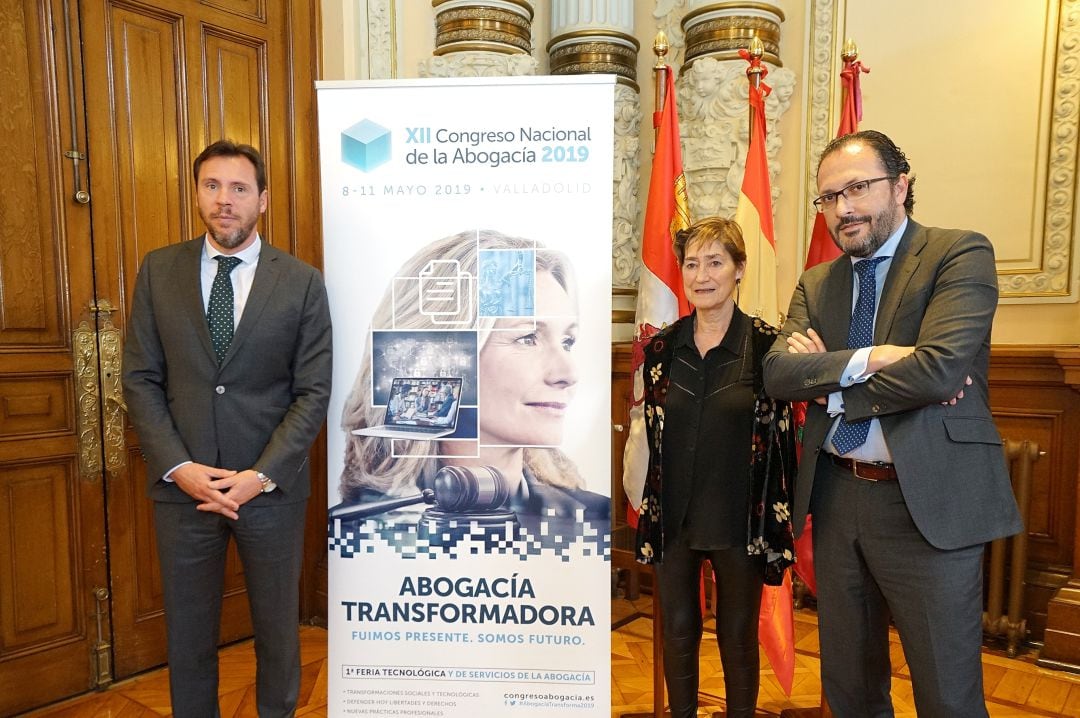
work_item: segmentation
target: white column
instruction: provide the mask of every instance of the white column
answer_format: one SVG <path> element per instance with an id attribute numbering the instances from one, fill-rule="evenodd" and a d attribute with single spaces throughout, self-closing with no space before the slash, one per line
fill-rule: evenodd
<path id="1" fill-rule="evenodd" d="M 614 208 L 613 225 L 612 276 L 614 288 L 635 288 L 638 279 L 642 204 L 637 192 L 641 164 L 639 139 L 641 111 L 636 72 L 639 43 L 634 37 L 634 0 L 551 0 L 551 41 L 547 44 L 552 75 L 602 73 L 615 74 L 618 79 L 614 112 L 615 126 L 615 157 L 613 199 Z M 616 312 L 625 298 L 622 292 L 617 297 Z"/>

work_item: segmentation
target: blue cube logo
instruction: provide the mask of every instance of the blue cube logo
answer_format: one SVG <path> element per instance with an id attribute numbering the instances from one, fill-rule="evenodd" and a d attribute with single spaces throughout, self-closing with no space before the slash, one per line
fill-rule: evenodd
<path id="1" fill-rule="evenodd" d="M 391 154 L 391 134 L 389 130 L 367 119 L 363 119 L 342 132 L 341 138 L 342 144 L 342 161 L 364 172 L 368 172 L 389 161 Z"/>

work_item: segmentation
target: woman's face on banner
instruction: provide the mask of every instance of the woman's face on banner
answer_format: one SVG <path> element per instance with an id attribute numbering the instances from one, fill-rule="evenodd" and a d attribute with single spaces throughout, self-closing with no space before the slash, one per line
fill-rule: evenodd
<path id="1" fill-rule="evenodd" d="M 535 284 L 536 316 L 530 318 L 498 320 L 479 355 L 480 404 L 479 409 L 479 443 L 520 446 L 552 446 L 561 444 L 564 416 L 575 391 L 577 375 L 573 351 L 579 327 L 575 301 L 549 272 L 537 271 Z"/>

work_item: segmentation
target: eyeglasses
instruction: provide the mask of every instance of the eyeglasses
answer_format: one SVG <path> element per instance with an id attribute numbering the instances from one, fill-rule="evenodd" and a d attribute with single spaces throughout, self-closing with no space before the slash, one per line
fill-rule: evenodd
<path id="1" fill-rule="evenodd" d="M 838 197 L 842 196 L 849 201 L 865 197 L 869 192 L 872 184 L 884 180 L 896 180 L 896 176 L 885 176 L 872 179 L 856 181 L 837 191 L 824 193 L 811 202 L 819 212 L 834 206 Z"/>

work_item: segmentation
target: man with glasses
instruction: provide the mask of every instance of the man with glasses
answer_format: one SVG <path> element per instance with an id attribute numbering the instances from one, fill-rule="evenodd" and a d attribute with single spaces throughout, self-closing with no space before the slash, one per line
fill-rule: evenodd
<path id="1" fill-rule="evenodd" d="M 792 520 L 798 532 L 812 512 L 822 663 L 822 682 L 830 707 L 840 717 L 891 716 L 888 623 L 895 621 L 911 673 L 916 707 L 921 716 L 986 716 L 980 663 L 983 543 L 1022 530 L 998 434 L 989 410 L 987 379 L 991 326 L 998 295 L 993 249 L 987 238 L 975 232 L 924 227 L 912 220 L 914 178 L 904 153 L 883 133 L 868 130 L 836 139 L 824 149 L 818 168 L 816 205 L 844 256 L 806 271 L 798 282 L 781 335 L 764 360 L 766 389 L 774 398 L 809 402 Z"/>

